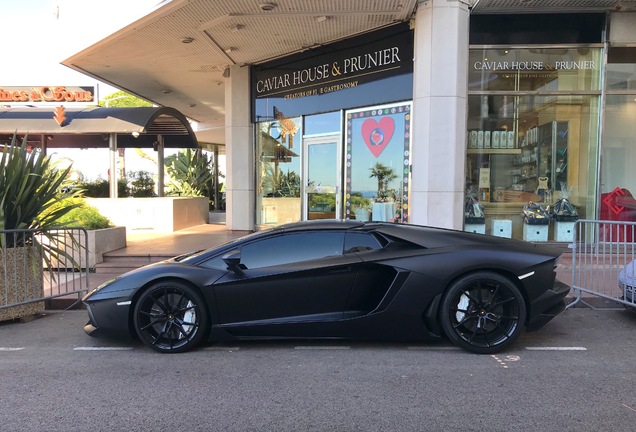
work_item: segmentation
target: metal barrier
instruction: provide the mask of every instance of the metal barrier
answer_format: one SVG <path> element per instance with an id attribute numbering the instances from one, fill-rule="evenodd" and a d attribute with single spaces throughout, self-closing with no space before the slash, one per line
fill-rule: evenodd
<path id="1" fill-rule="evenodd" d="M 59 297 L 77 295 L 76 303 L 80 301 L 82 293 L 87 292 L 89 285 L 89 252 L 87 242 L 87 233 L 84 228 L 71 227 L 52 231 L 40 232 L 33 230 L 0 230 L 0 319 L 10 319 L 15 317 L 9 312 L 10 308 L 30 308 L 25 305 L 39 304 L 43 310 L 43 301 Z"/>
<path id="2" fill-rule="evenodd" d="M 569 246 L 572 250 L 572 288 L 576 299 L 566 307 L 571 307 L 580 302 L 593 307 L 583 299 L 582 294 L 586 293 L 629 306 L 636 307 L 636 293 L 634 292 L 636 283 L 636 263 L 630 264 L 636 260 L 636 222 L 621 222 L 594 220 L 577 220 L 574 229 L 574 242 Z"/>

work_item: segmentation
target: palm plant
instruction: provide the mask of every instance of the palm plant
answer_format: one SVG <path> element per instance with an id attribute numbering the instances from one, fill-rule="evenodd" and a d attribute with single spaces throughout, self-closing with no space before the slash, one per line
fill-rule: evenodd
<path id="1" fill-rule="evenodd" d="M 211 183 L 214 177 L 211 162 L 206 154 L 201 154 L 188 148 L 174 156 L 166 158 L 165 164 L 167 172 L 170 178 L 168 195 L 193 196 L 204 196 L 209 197 Z"/>
<path id="2" fill-rule="evenodd" d="M 3 147 L 0 174 L 0 230 L 29 230 L 31 235 L 0 235 L 0 249 L 32 245 L 38 237 L 46 237 L 50 240 L 41 245 L 45 253 L 45 259 L 65 253 L 59 246 L 59 233 L 55 232 L 66 225 L 58 220 L 77 205 L 55 208 L 51 208 L 59 198 L 61 189 L 65 184 L 72 165 L 59 171 L 53 161 L 39 149 L 28 151 L 26 135 L 20 144 L 15 133 L 10 144 Z"/>
<path id="3" fill-rule="evenodd" d="M 384 165 L 378 162 L 370 169 L 371 173 L 370 176 L 371 178 L 375 177 L 377 180 L 378 195 L 380 199 L 385 199 L 388 195 L 388 184 L 399 176 L 395 174 L 393 169 Z"/>

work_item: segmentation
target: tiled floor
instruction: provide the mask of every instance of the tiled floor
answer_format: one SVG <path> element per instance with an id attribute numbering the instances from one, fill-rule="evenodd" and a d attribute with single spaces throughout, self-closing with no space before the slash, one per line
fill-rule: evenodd
<path id="1" fill-rule="evenodd" d="M 227 230 L 226 226 L 222 224 L 205 224 L 169 233 L 135 232 L 127 232 L 127 247 L 111 253 L 119 256 L 124 255 L 135 256 L 148 255 L 175 256 L 180 254 L 221 245 L 227 242 L 248 234 L 250 231 L 233 231 Z"/>

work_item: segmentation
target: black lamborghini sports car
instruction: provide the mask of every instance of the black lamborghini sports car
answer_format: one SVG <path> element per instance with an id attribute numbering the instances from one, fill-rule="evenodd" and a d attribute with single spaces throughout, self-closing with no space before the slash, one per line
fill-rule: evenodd
<path id="1" fill-rule="evenodd" d="M 571 288 L 556 280 L 556 266 L 562 249 L 503 238 L 437 228 L 394 223 L 324 220 L 289 224 L 251 234 L 216 248 L 195 252 L 133 270 L 93 290 L 84 297 L 90 319 L 84 330 L 90 335 L 123 334 L 138 338 L 158 352 L 184 352 L 204 342 L 262 338 L 331 338 L 406 341 L 424 341 L 446 337 L 456 345 L 475 353 L 495 353 L 511 345 L 524 329 L 537 330 L 565 309 L 564 299 Z"/>

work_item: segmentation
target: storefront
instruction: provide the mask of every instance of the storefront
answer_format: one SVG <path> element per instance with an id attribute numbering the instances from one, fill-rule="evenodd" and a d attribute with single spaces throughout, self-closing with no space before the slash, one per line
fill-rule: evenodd
<path id="1" fill-rule="evenodd" d="M 634 166 L 636 159 L 636 34 L 636 13 L 629 14 L 612 14 L 611 18 L 604 82 L 604 104 L 601 149 L 600 177 L 598 198 L 599 202 L 599 219 L 610 220 L 636 222 L 636 170 Z M 631 229 L 619 235 L 631 238 Z"/>
<path id="2" fill-rule="evenodd" d="M 181 13 L 156 14 L 68 60 L 67 64 L 122 83 L 123 88 L 136 88 L 156 103 L 181 103 L 185 111 L 211 125 L 207 132 L 222 132 L 227 164 L 227 229 L 252 230 L 294 221 L 327 218 L 395 221 L 459 229 L 535 241 L 569 242 L 575 218 L 636 220 L 636 176 L 632 167 L 636 114 L 636 15 L 631 8 L 592 2 L 586 8 L 572 5 L 432 0 L 403 5 L 373 25 L 358 23 L 358 18 L 373 15 L 364 11 L 329 14 L 316 2 L 297 2 L 300 29 L 287 26 L 287 13 L 243 10 L 244 2 L 233 2 L 232 25 L 215 25 L 227 18 L 222 12 L 196 8 L 197 1 L 170 5 Z M 159 55 L 171 59 L 189 53 L 187 70 L 179 70 L 179 79 L 165 78 L 175 88 L 146 88 L 147 80 L 135 81 L 128 70 L 127 58 L 114 56 L 151 33 L 166 34 L 167 17 L 171 27 L 188 26 L 193 18 L 206 23 L 174 46 L 159 41 L 145 63 L 152 66 Z M 248 25 L 246 17 L 256 16 L 276 32 L 273 44 L 260 27 Z M 214 57 L 194 48 L 210 40 L 218 41 Z M 209 69 L 220 77 L 215 85 L 198 80 Z M 191 89 L 184 85 L 200 87 L 200 101 L 191 100 Z M 376 8 L 378 2 L 361 2 L 360 7 Z"/>
<path id="3" fill-rule="evenodd" d="M 594 219 L 597 212 L 596 197 L 604 49 L 601 36 L 605 27 L 604 15 L 577 15 L 473 17 L 469 58 L 468 119 L 466 174 L 467 225 L 482 232 L 534 241 L 568 241 L 559 230 L 562 221 L 567 229 L 577 217 Z M 474 43 L 489 40 L 500 42 L 495 44 Z M 567 211 L 561 208 L 568 203 Z"/>
<path id="4" fill-rule="evenodd" d="M 254 108 L 256 177 L 256 225 L 261 228 L 289 222 L 327 218 L 340 218 L 366 220 L 408 221 L 409 169 L 413 57 L 413 35 L 407 24 L 400 24 L 386 29 L 281 60 L 254 67 L 252 73 L 252 99 Z"/>

